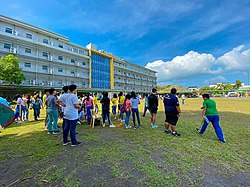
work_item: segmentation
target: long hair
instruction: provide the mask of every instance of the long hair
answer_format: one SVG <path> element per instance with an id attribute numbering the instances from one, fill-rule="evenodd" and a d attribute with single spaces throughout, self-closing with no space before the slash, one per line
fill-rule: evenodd
<path id="1" fill-rule="evenodd" d="M 136 94 L 133 90 L 131 93 L 131 97 L 135 99 L 136 98 Z"/>
<path id="2" fill-rule="evenodd" d="M 86 97 L 87 101 L 89 101 L 90 95 L 91 94 L 87 93 L 87 99 Z"/>
<path id="3" fill-rule="evenodd" d="M 131 99 L 131 95 L 129 94 L 128 93 L 125 97 L 125 103 L 126 101 L 127 100 Z"/>

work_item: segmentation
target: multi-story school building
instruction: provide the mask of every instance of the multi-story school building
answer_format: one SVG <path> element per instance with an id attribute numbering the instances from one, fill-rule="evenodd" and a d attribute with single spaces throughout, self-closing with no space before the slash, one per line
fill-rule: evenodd
<path id="1" fill-rule="evenodd" d="M 109 53 L 97 49 L 96 45 L 90 44 L 85 47 L 71 43 L 68 37 L 64 36 L 12 18 L 0 15 L 0 57 L 12 53 L 20 59 L 19 65 L 23 71 L 26 78 L 21 87 L 27 87 L 37 89 L 49 88 L 50 87 L 60 88 L 65 85 L 76 84 L 79 90 L 102 91 L 102 90 L 113 91 L 123 91 L 150 92 L 153 87 L 156 87 L 156 72 L 137 65 L 122 59 Z M 4 86 L 4 82 L 0 82 L 0 86 Z"/>

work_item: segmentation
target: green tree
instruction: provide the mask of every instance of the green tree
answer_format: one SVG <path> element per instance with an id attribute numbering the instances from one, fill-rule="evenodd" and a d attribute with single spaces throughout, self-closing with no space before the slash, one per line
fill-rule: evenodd
<path id="1" fill-rule="evenodd" d="M 242 83 L 240 80 L 236 80 L 234 88 L 237 89 L 239 89 L 241 87 Z"/>
<path id="2" fill-rule="evenodd" d="M 19 59 L 13 55 L 11 54 L 10 54 L 5 57 L 6 56 L 2 56 L 0 60 L 0 80 L 2 80 L 7 84 L 12 84 L 19 85 L 23 82 L 22 81 L 26 80 L 26 79 L 21 68 L 19 68 L 18 62 L 19 64 Z"/>

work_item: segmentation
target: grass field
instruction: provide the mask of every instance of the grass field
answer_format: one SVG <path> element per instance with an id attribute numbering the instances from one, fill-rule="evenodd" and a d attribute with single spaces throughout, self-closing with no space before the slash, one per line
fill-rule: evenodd
<path id="1" fill-rule="evenodd" d="M 221 123 L 227 143 L 223 144 L 218 141 L 211 124 L 203 137 L 195 132 L 195 128 L 201 125 L 200 108 L 202 104 L 202 99 L 186 99 L 185 104 L 182 108 L 183 112 L 178 123 L 177 128 L 181 136 L 177 137 L 165 134 L 163 124 L 165 116 L 164 115 L 162 101 L 160 101 L 160 110 L 157 116 L 157 123 L 159 128 L 153 130 L 150 126 L 150 118 L 148 112 L 145 118 L 141 117 L 143 129 L 127 129 L 123 126 L 115 128 L 102 127 L 98 126 L 93 129 L 86 124 L 77 126 L 78 138 L 84 144 L 74 148 L 70 146 L 62 146 L 62 135 L 47 135 L 44 126 L 43 118 L 39 122 L 33 121 L 19 125 L 13 124 L 4 130 L 0 135 L 0 186 L 124 186 L 250 186 L 250 140 L 250 98 L 215 98 L 220 113 Z M 30 119 L 33 119 L 33 111 L 30 111 Z M 114 125 L 119 122 L 113 121 Z M 144 104 L 141 104 L 141 111 Z M 132 125 L 132 118 L 130 124 Z"/>

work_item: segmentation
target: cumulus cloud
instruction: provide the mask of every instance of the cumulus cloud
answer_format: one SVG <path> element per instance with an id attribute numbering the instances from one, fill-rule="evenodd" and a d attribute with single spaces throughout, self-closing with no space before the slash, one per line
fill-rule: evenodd
<path id="1" fill-rule="evenodd" d="M 205 84 L 211 84 L 219 82 L 219 83 L 222 82 L 223 82 L 227 79 L 225 77 L 221 76 L 215 76 L 217 77 L 213 77 L 204 81 Z"/>
<path id="2" fill-rule="evenodd" d="M 158 82 L 166 82 L 175 79 L 193 78 L 194 76 L 201 75 L 214 75 L 226 72 L 230 72 L 242 70 L 246 70 L 250 68 L 250 49 L 245 49 L 247 48 L 242 45 L 235 48 L 231 51 L 227 53 L 216 59 L 212 54 L 204 54 L 206 53 L 201 54 L 195 51 L 191 51 L 186 54 L 182 56 L 178 56 L 174 58 L 170 61 L 165 62 L 161 60 L 157 60 L 153 62 L 147 64 L 146 67 L 147 68 L 157 71 Z M 208 80 L 211 82 L 221 81 L 225 81 L 225 77 L 219 76 L 213 80 Z"/>

